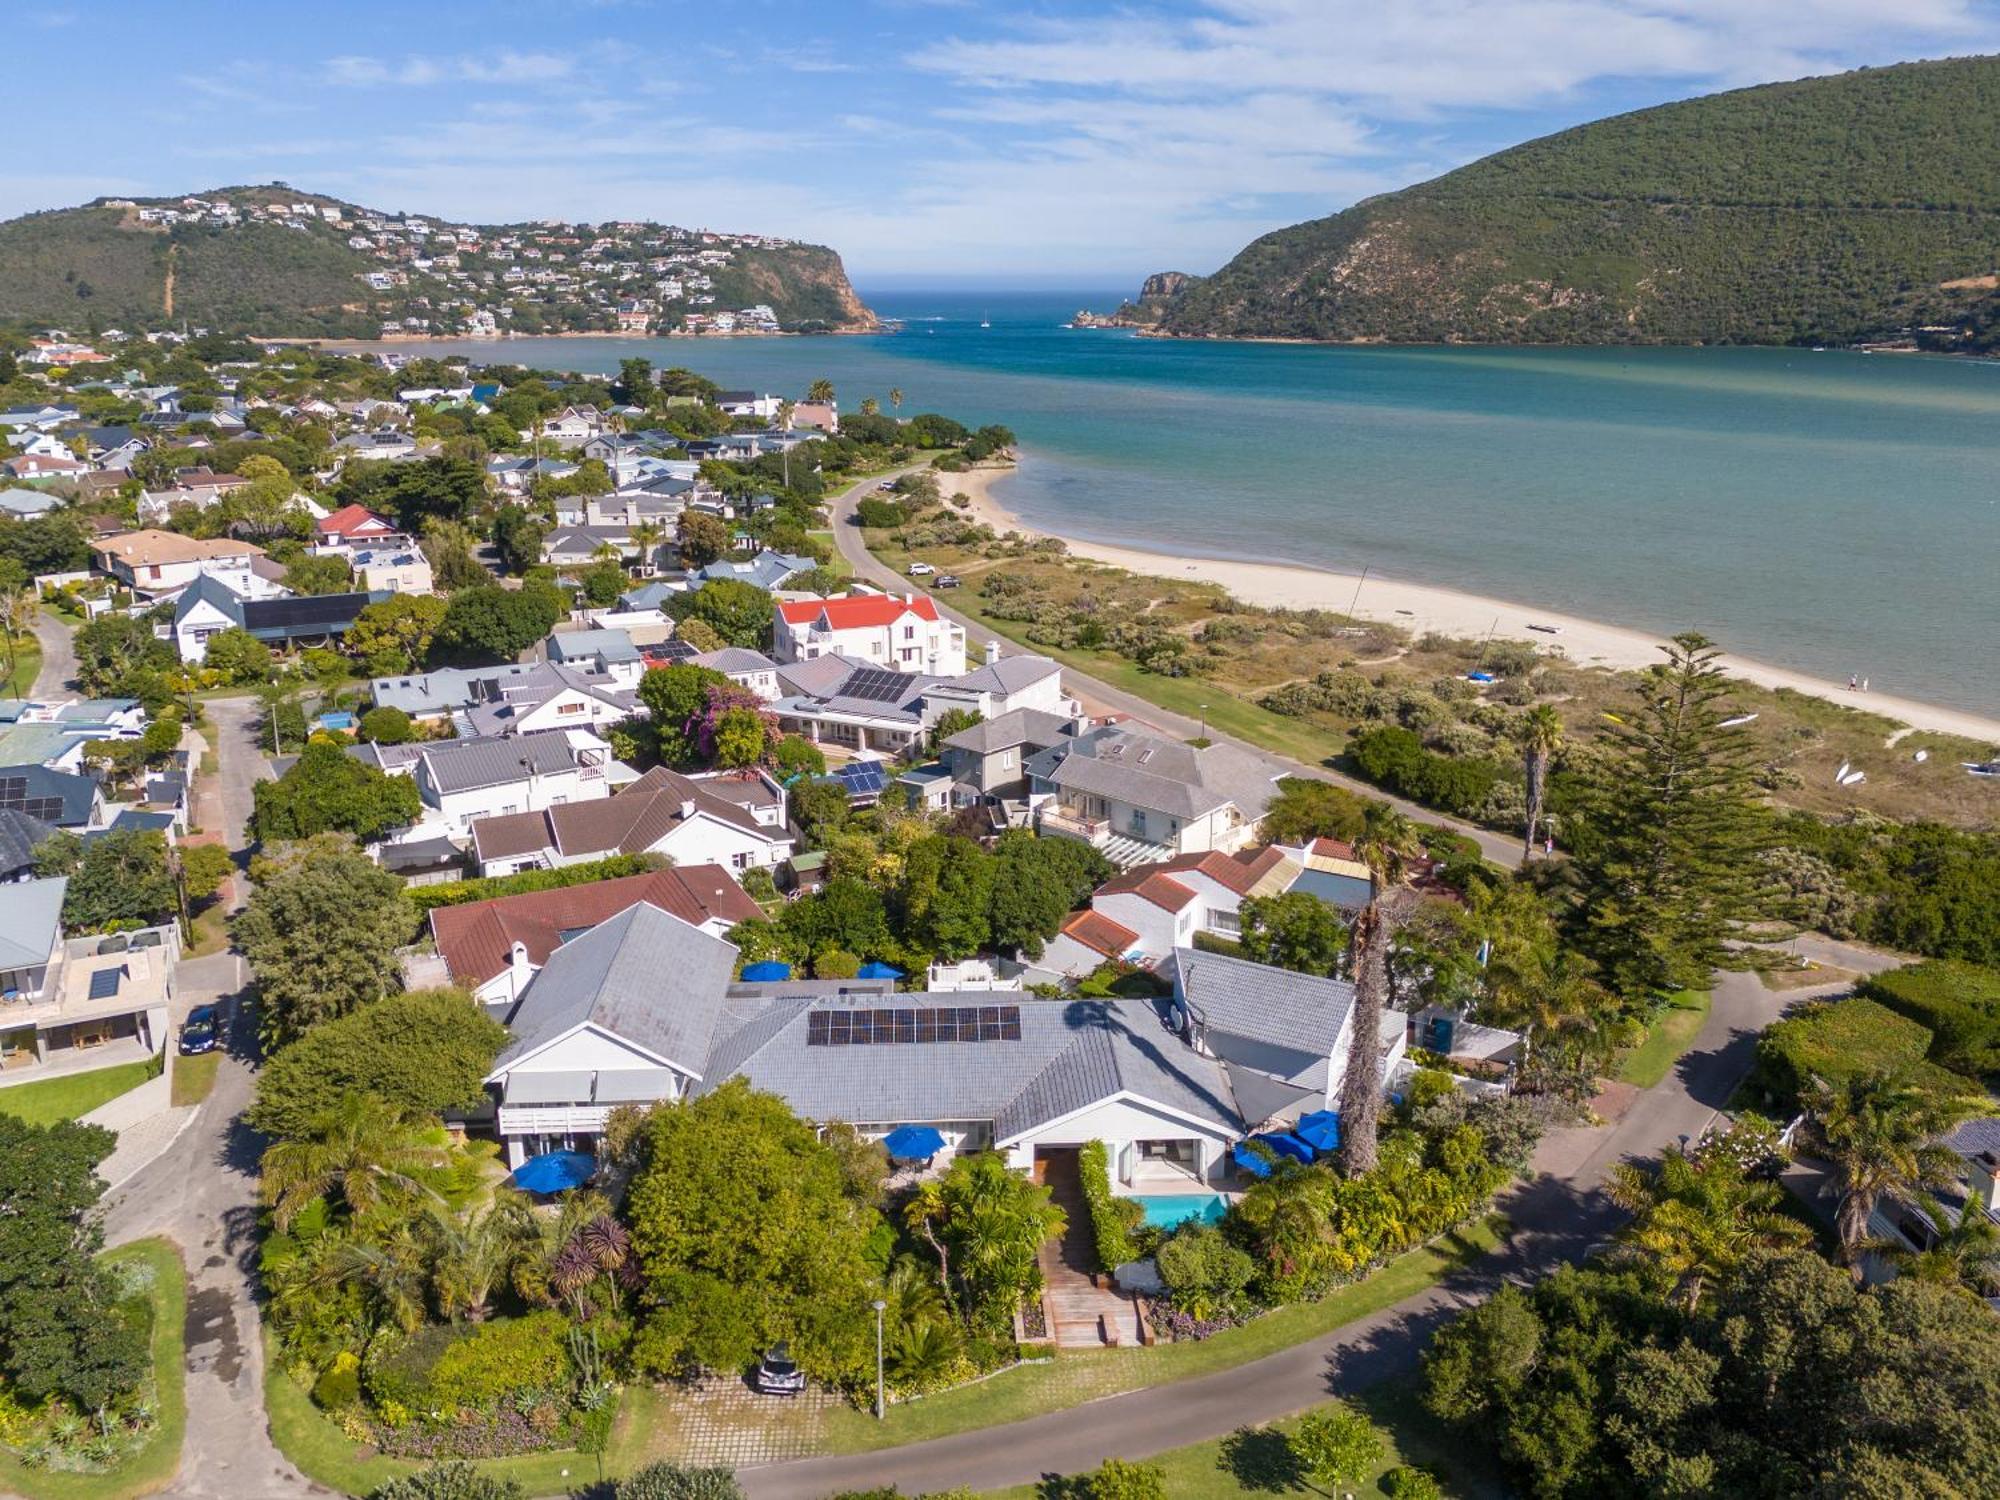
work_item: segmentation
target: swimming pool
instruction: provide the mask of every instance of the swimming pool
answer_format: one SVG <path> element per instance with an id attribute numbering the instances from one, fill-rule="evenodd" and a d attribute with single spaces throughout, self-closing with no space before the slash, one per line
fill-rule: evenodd
<path id="1" fill-rule="evenodd" d="M 1142 1205 L 1144 1224 L 1161 1229 L 1172 1229 L 1191 1219 L 1214 1224 L 1222 1219 L 1227 1207 L 1226 1200 L 1213 1193 L 1189 1194 L 1135 1197 L 1135 1201 Z"/>

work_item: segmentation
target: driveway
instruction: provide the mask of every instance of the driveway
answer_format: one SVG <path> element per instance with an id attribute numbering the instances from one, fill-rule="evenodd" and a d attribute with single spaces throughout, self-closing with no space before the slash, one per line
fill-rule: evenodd
<path id="1" fill-rule="evenodd" d="M 240 954 L 225 952 L 183 962 L 176 973 L 183 1006 L 218 1001 L 230 1010 L 229 1042 L 211 1096 L 201 1105 L 193 1123 L 162 1156 L 105 1199 L 106 1237 L 114 1244 L 157 1234 L 179 1245 L 190 1276 L 185 1327 L 187 1425 L 179 1477 L 165 1494 L 185 1500 L 332 1494 L 306 1480 L 279 1454 L 269 1439 L 262 1387 L 264 1366 L 257 1301 L 257 1166 L 264 1142 L 239 1119 L 254 1094 L 255 1035 L 243 994 L 249 975 Z M 219 763 L 212 784 L 219 793 L 219 832 L 240 863 L 246 862 L 253 785 L 266 771 L 255 741 L 259 704 L 235 697 L 208 703 L 209 735 Z"/>
<path id="2" fill-rule="evenodd" d="M 1534 1159 L 1535 1175 L 1504 1196 L 1499 1206 L 1516 1226 L 1506 1249 L 1391 1308 L 1260 1360 L 1209 1376 L 1135 1391 L 1029 1420 L 886 1451 L 797 1462 L 743 1471 L 738 1478 L 750 1500 L 806 1500 L 837 1491 L 896 1485 L 907 1495 L 965 1486 L 980 1490 L 1032 1483 L 1047 1474 L 1083 1472 L 1112 1456 L 1137 1459 L 1281 1417 L 1412 1369 L 1438 1326 L 1508 1281 L 1532 1281 L 1579 1257 L 1616 1230 L 1622 1215 L 1599 1190 L 1606 1171 L 1617 1161 L 1655 1157 L 1664 1148 L 1696 1137 L 1708 1126 L 1751 1066 L 1755 1035 L 1801 995 L 1771 993 L 1751 974 L 1721 975 L 1706 1023 L 1672 1076 L 1641 1096 L 1614 1127 L 1562 1129 L 1544 1140 Z"/>
<path id="3" fill-rule="evenodd" d="M 33 627 L 43 655 L 31 695 L 39 699 L 58 699 L 67 697 L 76 675 L 76 660 L 71 626 L 44 609 L 37 613 Z"/>
<path id="4" fill-rule="evenodd" d="M 1265 750 L 1208 725 L 1205 730 L 1212 740 L 1232 744 L 1267 764 L 1274 776 L 1296 776 L 1331 782 L 1392 806 L 1415 821 L 1441 825 L 1476 841 L 1487 859 L 1509 869 L 1522 863 L 1521 841 L 1470 825 L 1388 794 L 1376 787 L 1320 765 L 1310 765 Z M 1203 724 L 1064 665 L 1064 683 L 1091 714 L 1118 713 L 1128 714 L 1181 739 L 1193 739 L 1203 733 Z M 860 500 L 882 483 L 882 475 L 854 485 L 828 503 L 836 548 L 862 581 L 893 591 L 908 591 L 913 584 L 867 552 L 855 514 Z M 930 596 L 943 614 L 966 629 L 969 645 L 997 639 L 1003 655 L 1033 654 L 1004 637 L 997 637 L 934 593 Z"/>

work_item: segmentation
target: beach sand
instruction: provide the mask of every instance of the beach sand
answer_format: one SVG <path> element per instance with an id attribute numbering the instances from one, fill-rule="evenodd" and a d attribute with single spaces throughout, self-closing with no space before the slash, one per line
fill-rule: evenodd
<path id="1" fill-rule="evenodd" d="M 1461 638 L 1484 639 L 1488 634 L 1525 641 L 1561 654 L 1572 663 L 1619 669 L 1641 668 L 1660 661 L 1662 638 L 1652 634 L 1462 592 L 1387 578 L 1371 573 L 1364 577 L 1320 568 L 1164 555 L 1142 549 L 1063 538 L 1071 555 L 1150 576 L 1181 578 L 1216 584 L 1246 603 L 1271 608 L 1326 609 L 1403 626 L 1418 634 L 1434 632 Z M 1731 654 L 1722 659 L 1731 673 L 1767 688 L 1789 688 L 1899 721 L 1915 729 L 2000 745 L 2000 719 L 1876 693 L 1852 690 L 1842 684 Z M 1013 470 L 983 469 L 939 477 L 946 494 L 965 493 L 974 502 L 966 513 L 1003 533 L 1010 530 L 1033 536 L 1060 535 L 1023 524 L 992 492 Z M 1558 633 L 1530 629 L 1531 625 L 1554 626 Z"/>

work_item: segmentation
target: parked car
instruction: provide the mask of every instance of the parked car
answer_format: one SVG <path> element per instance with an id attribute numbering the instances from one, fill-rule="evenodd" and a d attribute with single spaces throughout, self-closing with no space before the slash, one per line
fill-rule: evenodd
<path id="1" fill-rule="evenodd" d="M 960 586 L 960 581 L 957 576 L 948 574 L 938 576 L 934 581 L 933 588 L 944 589 L 956 588 Z"/>
<path id="2" fill-rule="evenodd" d="M 789 1355 L 788 1346 L 781 1343 L 768 1351 L 760 1362 L 753 1379 L 754 1388 L 762 1394 L 794 1396 L 802 1393 L 805 1387 L 805 1376 Z"/>
<path id="3" fill-rule="evenodd" d="M 192 1009 L 180 1032 L 179 1049 L 182 1055 L 200 1055 L 215 1050 L 221 1043 L 221 1015 L 215 1005 L 203 1005 Z"/>
<path id="4" fill-rule="evenodd" d="M 930 575 L 936 571 L 933 565 L 923 561 L 918 561 L 910 564 L 908 572 L 912 577 Z"/>

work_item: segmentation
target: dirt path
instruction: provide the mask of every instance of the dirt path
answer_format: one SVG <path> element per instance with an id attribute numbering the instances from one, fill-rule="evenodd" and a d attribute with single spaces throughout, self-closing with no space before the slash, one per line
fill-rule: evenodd
<path id="1" fill-rule="evenodd" d="M 174 311 L 174 299 L 178 245 L 169 243 L 166 250 L 165 271 L 163 289 L 163 316 L 171 318 Z"/>

